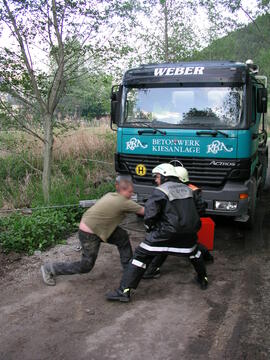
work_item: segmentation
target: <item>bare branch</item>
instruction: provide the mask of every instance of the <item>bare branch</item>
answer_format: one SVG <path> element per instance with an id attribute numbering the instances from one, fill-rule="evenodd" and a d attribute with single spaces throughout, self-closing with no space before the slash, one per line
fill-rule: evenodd
<path id="1" fill-rule="evenodd" d="M 63 12 L 61 23 L 60 30 L 61 38 L 63 35 L 63 30 L 65 15 L 66 10 L 67 6 L 67 4 L 65 1 L 65 6 Z"/>
<path id="2" fill-rule="evenodd" d="M 26 37 L 25 39 L 25 43 L 28 56 L 30 65 L 33 70 L 33 64 L 31 55 L 29 50 L 29 46 Z"/>
<path id="3" fill-rule="evenodd" d="M 30 167 L 30 168 L 39 173 L 42 174 L 42 171 L 39 169 L 35 167 L 26 160 L 21 156 L 18 154 L 16 155 L 19 155 L 22 161 Z"/>
<path id="4" fill-rule="evenodd" d="M 59 27 L 57 19 L 56 3 L 55 0 L 52 0 L 52 4 L 53 22 L 54 28 L 58 43 L 58 47 L 59 46 L 62 51 L 63 49 L 63 43 L 61 34 L 59 30 Z"/>
<path id="5" fill-rule="evenodd" d="M 13 87 L 17 90 L 9 89 L 9 94 L 13 96 L 15 98 L 16 98 L 22 102 L 26 105 L 31 108 L 34 107 L 35 107 L 35 105 L 26 99 L 24 97 L 20 95 L 19 91 L 20 90 L 15 88 L 17 87 Z"/>
<path id="6" fill-rule="evenodd" d="M 28 133 L 37 138 L 44 143 L 45 143 L 45 140 L 39 135 L 31 129 L 30 129 L 15 115 L 11 112 L 2 99 L 0 99 L 0 103 L 7 113 L 13 118 L 16 123 L 20 125 L 23 130 Z"/>
<path id="7" fill-rule="evenodd" d="M 32 68 L 26 53 L 24 42 L 18 27 L 17 24 L 16 20 L 11 11 L 8 5 L 7 0 L 3 0 L 3 2 L 7 11 L 9 17 L 13 27 L 14 33 L 16 34 L 17 40 L 21 49 L 22 54 L 28 73 L 30 77 L 33 88 L 36 96 L 42 108 L 45 108 L 45 104 L 43 100 L 42 99 L 40 91 L 39 91 L 37 83 L 35 78 L 33 69 Z"/>
<path id="8" fill-rule="evenodd" d="M 3 150 L 9 153 L 14 154 L 17 156 L 27 165 L 33 170 L 41 174 L 42 174 L 42 171 L 39 169 L 35 167 L 21 156 L 17 151 L 12 151 L 12 150 L 8 148 L 8 149 L 3 148 L 0 150 Z"/>
<path id="9" fill-rule="evenodd" d="M 260 39 L 264 41 L 268 44 L 270 44 L 270 41 L 266 38 L 265 37 L 262 31 L 256 21 L 248 12 L 248 11 L 244 9 L 242 5 L 239 5 L 239 7 L 245 14 L 254 25 L 255 26 L 257 30 L 261 35 Z"/>
<path id="10" fill-rule="evenodd" d="M 58 25 L 56 8 L 56 4 L 55 0 L 52 0 L 52 5 L 53 21 L 55 33 L 57 38 L 58 46 L 58 56 L 59 60 L 58 67 L 55 73 L 55 75 L 50 88 L 49 90 L 48 99 L 48 109 L 51 114 L 53 113 L 57 105 L 58 101 L 58 100 L 62 94 L 62 92 L 64 88 L 63 78 L 64 70 L 64 49 L 63 40 L 60 32 L 59 31 Z"/>

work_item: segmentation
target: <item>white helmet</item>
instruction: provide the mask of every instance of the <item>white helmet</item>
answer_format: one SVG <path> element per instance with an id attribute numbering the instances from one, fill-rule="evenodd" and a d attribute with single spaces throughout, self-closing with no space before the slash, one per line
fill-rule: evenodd
<path id="1" fill-rule="evenodd" d="M 175 167 L 175 171 L 177 175 L 178 179 L 184 183 L 189 182 L 189 177 L 187 169 L 181 166 L 177 166 Z"/>
<path id="2" fill-rule="evenodd" d="M 157 166 L 152 170 L 152 174 L 160 174 L 165 177 L 171 177 L 169 176 L 178 177 L 177 172 L 176 174 L 175 168 L 172 164 L 166 163 L 164 163 Z"/>

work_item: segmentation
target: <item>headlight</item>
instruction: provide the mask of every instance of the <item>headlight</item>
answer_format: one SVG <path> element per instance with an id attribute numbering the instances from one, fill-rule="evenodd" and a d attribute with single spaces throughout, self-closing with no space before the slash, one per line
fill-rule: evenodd
<path id="1" fill-rule="evenodd" d="M 236 210 L 238 206 L 238 202 L 234 201 L 215 201 L 214 203 L 214 207 L 216 210 L 220 210 L 231 211 Z"/>

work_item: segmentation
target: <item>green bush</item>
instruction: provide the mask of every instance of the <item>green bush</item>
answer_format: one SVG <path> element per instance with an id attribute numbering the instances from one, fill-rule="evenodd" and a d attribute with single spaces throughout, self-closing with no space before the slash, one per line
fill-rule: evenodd
<path id="1" fill-rule="evenodd" d="M 56 139 L 53 159 L 50 200 L 50 205 L 58 205 L 79 204 L 79 200 L 97 199 L 109 191 L 114 191 L 113 177 L 114 177 L 113 155 L 115 147 L 115 134 L 106 128 L 81 128 L 68 136 L 57 137 Z M 44 206 L 41 177 L 42 163 L 42 149 L 29 138 L 25 138 L 22 133 L 5 133 L 6 140 L 8 139 L 8 149 L 14 149 L 14 153 L 2 153 L 0 157 L 0 206 L 3 210 L 17 208 L 34 208 Z M 23 215 L 19 213 L 4 217 L 0 217 L 0 248 L 7 252 L 12 251 L 22 252 L 30 254 L 37 250 L 43 250 L 60 242 L 69 234 L 77 228 L 77 224 L 84 209 L 76 207 L 72 208 L 68 208 L 39 211 L 35 210 L 32 215 Z M 94 159 L 102 161 L 100 162 L 89 161 Z"/>
<path id="2" fill-rule="evenodd" d="M 76 230 L 81 216 L 84 210 L 80 208 L 64 208 L 62 209 L 55 209 L 34 211 L 32 215 L 28 215 L 14 214 L 10 216 L 0 218 L 0 245 L 5 252 L 13 251 L 31 254 L 36 250 L 43 250 L 51 246 L 64 241 L 64 237 Z"/>

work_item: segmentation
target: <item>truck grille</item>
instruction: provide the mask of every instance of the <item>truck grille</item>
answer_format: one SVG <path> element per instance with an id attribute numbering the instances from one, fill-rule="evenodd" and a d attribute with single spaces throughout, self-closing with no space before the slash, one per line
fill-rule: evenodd
<path id="1" fill-rule="evenodd" d="M 134 183 L 138 183 L 146 185 L 150 185 L 153 184 L 152 170 L 157 165 L 165 162 L 180 161 L 188 171 L 190 180 L 192 183 L 203 188 L 214 187 L 221 187 L 225 182 L 229 178 L 233 180 L 238 180 L 248 178 L 249 174 L 249 160 L 245 159 L 244 160 L 226 159 L 200 158 L 195 158 L 189 157 L 181 158 L 161 156 L 140 155 L 116 154 L 116 171 L 120 172 L 127 172 L 132 175 Z M 142 164 L 146 166 L 147 171 L 145 176 L 140 176 L 136 174 L 135 169 L 138 164 Z M 222 164 L 217 166 L 210 164 L 214 161 L 222 162 Z M 226 161 L 228 165 L 222 166 Z M 232 162 L 236 165 L 229 166 Z"/>

